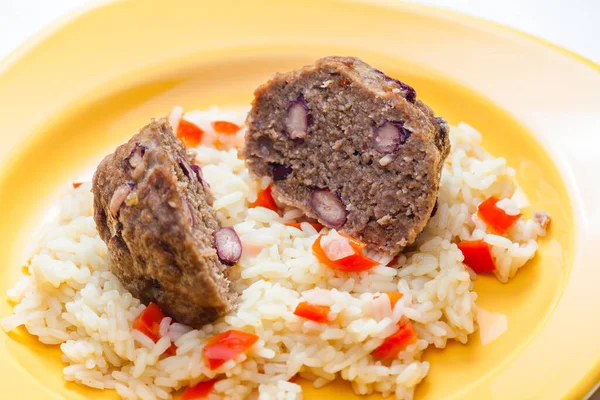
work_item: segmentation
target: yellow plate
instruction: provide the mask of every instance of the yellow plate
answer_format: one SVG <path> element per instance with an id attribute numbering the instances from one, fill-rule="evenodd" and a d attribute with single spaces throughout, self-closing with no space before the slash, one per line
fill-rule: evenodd
<path id="1" fill-rule="evenodd" d="M 597 147 L 600 130 L 600 74 L 597 67 L 559 49 L 487 23 L 443 11 L 395 2 L 343 2 L 332 0 L 279 1 L 275 0 L 163 1 L 120 1 L 81 13 L 42 33 L 6 60 L 0 67 L 0 316 L 11 313 L 3 293 L 20 275 L 21 255 L 33 229 L 56 190 L 87 175 L 102 156 L 154 116 L 162 115 L 177 103 L 187 109 L 248 104 L 254 88 L 277 70 L 289 70 L 327 54 L 356 55 L 415 86 L 421 98 L 454 124 L 464 120 L 483 132 L 485 144 L 494 154 L 503 156 L 518 170 L 518 178 L 536 208 L 548 210 L 553 216 L 552 234 L 541 242 L 539 256 L 506 286 L 485 277 L 476 282 L 480 306 L 508 315 L 508 333 L 483 348 L 476 333 L 467 346 L 451 343 L 446 350 L 425 352 L 432 365 L 430 374 L 417 391 L 417 399 L 529 399 L 582 398 L 600 377 L 600 302 L 598 252 L 600 233 L 600 192 L 596 174 L 600 167 Z M 58 348 L 40 345 L 23 331 L 8 335 L 0 332 L 0 399 L 114 399 L 114 393 L 86 389 L 62 381 Z M 353 399 L 347 385 L 338 382 L 318 391 L 306 385 L 306 399 Z"/>

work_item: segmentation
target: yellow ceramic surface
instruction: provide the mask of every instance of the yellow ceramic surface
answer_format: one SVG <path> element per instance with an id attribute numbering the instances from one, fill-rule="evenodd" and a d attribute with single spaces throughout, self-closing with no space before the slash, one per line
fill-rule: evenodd
<path id="1" fill-rule="evenodd" d="M 483 132 L 486 147 L 495 154 L 504 156 L 518 172 L 518 179 L 530 198 L 534 208 L 548 210 L 553 216 L 551 235 L 540 241 L 539 255 L 506 286 L 486 276 L 476 281 L 480 306 L 508 316 L 508 332 L 483 348 L 476 333 L 467 346 L 452 342 L 445 350 L 429 350 L 424 357 L 432 363 L 430 374 L 417 391 L 417 399 L 537 399 L 582 398 L 600 378 L 600 265 L 600 217 L 596 205 L 600 203 L 598 141 L 600 130 L 600 74 L 597 67 L 559 49 L 488 23 L 434 9 L 395 2 L 346 2 L 331 0 L 259 0 L 229 1 L 166 0 L 162 1 L 124 1 L 102 5 L 64 21 L 38 36 L 0 65 L 0 316 L 11 313 L 3 292 L 18 279 L 24 260 L 21 256 L 31 233 L 58 189 L 88 176 L 100 158 L 155 116 L 163 115 L 177 103 L 186 109 L 249 104 L 253 89 L 275 72 L 295 68 L 328 54 L 355 55 L 414 86 L 420 97 L 454 125 L 463 120 Z M 42 345 L 23 331 L 8 335 L 0 333 L 0 399 L 115 399 L 114 393 L 87 389 L 62 381 L 58 348 Z M 307 399 L 354 399 L 347 384 L 335 383 L 317 391 L 305 385 Z"/>

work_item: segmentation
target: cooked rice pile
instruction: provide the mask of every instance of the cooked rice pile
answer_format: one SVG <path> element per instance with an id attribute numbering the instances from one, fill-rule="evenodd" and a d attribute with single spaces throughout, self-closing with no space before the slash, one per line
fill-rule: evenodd
<path id="1" fill-rule="evenodd" d="M 106 246 L 97 234 L 92 215 L 92 197 L 89 183 L 69 192 L 62 201 L 57 219 L 47 224 L 28 267 L 29 272 L 7 295 L 15 302 L 14 315 L 5 318 L 1 325 L 7 332 L 22 325 L 45 344 L 61 344 L 64 379 L 101 389 L 114 388 L 123 399 L 169 399 L 175 390 L 215 376 L 220 378 L 209 398 L 299 399 L 302 395 L 300 386 L 287 380 L 297 374 L 320 387 L 337 378 L 350 381 L 356 394 L 378 392 L 401 399 L 412 399 L 415 386 L 426 376 L 430 364 L 421 360 L 422 353 L 430 344 L 442 349 L 450 338 L 464 343 L 476 329 L 476 294 L 472 289 L 470 273 L 461 262 L 463 255 L 453 242 L 464 239 L 483 239 L 492 246 L 499 280 L 506 282 L 536 253 L 536 238 L 546 232 L 532 221 L 521 218 L 505 237 L 490 234 L 476 216 L 477 205 L 492 194 L 509 200 L 515 192 L 514 172 L 502 158 L 493 158 L 480 147 L 480 133 L 463 124 L 451 130 L 452 150 L 442 175 L 438 211 L 419 238 L 414 252 L 399 256 L 391 266 L 392 257 L 368 254 L 382 265 L 361 273 L 340 273 L 318 263 L 310 248 L 318 233 L 308 224 L 303 224 L 303 231 L 283 225 L 301 216 L 297 210 L 286 209 L 282 217 L 265 208 L 248 209 L 260 186 L 266 187 L 268 182 L 254 182 L 234 149 L 197 148 L 197 158 L 216 198 L 214 206 L 224 226 L 234 225 L 243 243 L 243 257 L 234 268 L 238 288 L 243 291 L 238 309 L 230 315 L 197 331 L 166 318 L 161 325 L 163 337 L 156 344 L 130 326 L 144 306 L 123 289 L 116 277 L 108 270 Z M 203 339 L 231 328 L 252 332 L 261 338 L 251 350 L 213 372 L 205 366 L 202 356 Z M 369 354 L 388 336 L 395 332 L 401 315 L 411 319 L 419 338 L 392 362 L 379 362 Z M 296 305 L 301 301 L 331 305 L 330 324 L 319 324 L 293 315 Z M 210 132 L 209 120 L 220 119 L 243 121 L 244 115 L 223 115 L 214 110 L 186 114 L 186 118 Z M 376 296 L 395 290 L 404 294 L 392 310 L 387 296 Z M 172 340 L 178 347 L 176 356 L 163 355 Z M 506 199 L 504 207 L 516 207 L 515 203 Z"/>

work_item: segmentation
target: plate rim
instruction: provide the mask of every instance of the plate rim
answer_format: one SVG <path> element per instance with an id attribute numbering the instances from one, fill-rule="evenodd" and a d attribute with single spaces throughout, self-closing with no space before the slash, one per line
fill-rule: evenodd
<path id="1" fill-rule="evenodd" d="M 408 7 L 414 10 L 422 10 L 426 15 L 439 14 L 444 14 L 458 21 L 462 20 L 473 22 L 506 32 L 515 34 L 525 40 L 541 45 L 594 69 L 596 72 L 600 72 L 600 64 L 597 64 L 583 56 L 561 46 L 536 36 L 502 24 L 452 10 L 448 10 L 437 6 L 417 4 L 404 1 L 399 1 L 391 6 L 387 0 L 346 0 L 350 2 L 366 4 L 373 6 L 390 6 L 396 8 Z M 54 35 L 71 22 L 87 14 L 92 13 L 103 7 L 134 2 L 130 0 L 96 0 L 77 8 L 62 16 L 27 39 L 0 60 L 0 78 L 9 70 L 29 54 L 35 52 L 46 40 Z M 584 398 L 589 398 L 600 386 L 600 359 L 591 371 L 569 387 L 568 395 L 575 396 L 582 393 Z M 572 205 L 573 211 L 577 207 Z M 594 378 L 590 376 L 593 372 Z M 338 2 L 340 0 L 332 0 Z"/>
<path id="2" fill-rule="evenodd" d="M 0 75 L 20 59 L 42 42 L 49 36 L 53 34 L 71 21 L 99 8 L 113 4 L 131 0 L 91 0 L 90 2 L 76 8 L 66 13 L 27 38 L 2 58 L 0 58 Z M 413 3 L 406 0 L 393 0 L 398 4 L 443 13 L 459 18 L 467 19 L 482 24 L 486 24 L 495 28 L 516 34 L 527 40 L 532 41 L 552 49 L 587 65 L 595 69 L 600 73 L 600 63 L 596 63 L 588 58 L 576 52 L 548 40 L 535 35 L 510 26 L 504 25 L 498 22 L 433 5 L 425 4 Z M 390 5 L 388 0 L 346 0 L 349 2 L 371 4 L 375 6 Z"/>

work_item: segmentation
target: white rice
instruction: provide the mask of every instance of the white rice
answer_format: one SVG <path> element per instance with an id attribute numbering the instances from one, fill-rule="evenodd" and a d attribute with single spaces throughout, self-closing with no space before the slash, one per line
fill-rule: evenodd
<path id="1" fill-rule="evenodd" d="M 491 195 L 510 200 L 517 189 L 514 172 L 502 158 L 494 158 L 480 147 L 481 134 L 463 123 L 450 131 L 452 149 L 442 174 L 437 212 L 418 239 L 415 252 L 398 256 L 394 265 L 386 266 L 393 257 L 369 252 L 369 256 L 382 263 L 369 271 L 349 274 L 338 272 L 318 263 L 310 248 L 318 233 L 308 223 L 300 230 L 283 225 L 302 215 L 296 210 L 284 210 L 283 217 L 268 209 L 247 207 L 256 197 L 258 187 L 265 187 L 269 181 L 253 182 L 234 148 L 221 150 L 205 146 L 194 151 L 215 197 L 215 211 L 224 226 L 235 226 L 244 248 L 240 263 L 232 268 L 236 288 L 242 292 L 240 304 L 233 313 L 198 331 L 165 318 L 159 327 L 163 338 L 156 343 L 130 326 L 145 306 L 126 292 L 108 268 L 106 246 L 98 236 L 92 216 L 92 199 L 89 182 L 65 195 L 56 218 L 45 225 L 42 237 L 35 243 L 27 274 L 7 294 L 15 303 L 14 314 L 1 320 L 3 329 L 9 331 L 22 325 L 43 343 L 61 345 L 64 379 L 99 389 L 112 388 L 124 399 L 169 399 L 175 390 L 217 376 L 219 380 L 209 398 L 239 399 L 252 395 L 262 399 L 301 399 L 301 386 L 287 381 L 297 374 L 311 381 L 318 388 L 335 379 L 349 380 L 356 394 L 378 393 L 411 400 L 415 386 L 426 376 L 430 364 L 420 359 L 428 345 L 444 348 L 449 338 L 465 343 L 477 327 L 475 300 L 470 274 L 455 243 L 460 240 L 482 239 L 491 245 L 499 281 L 506 282 L 535 254 L 537 237 L 546 233 L 539 225 L 522 217 L 505 237 L 490 233 L 476 215 L 477 205 Z M 202 360 L 203 339 L 228 329 L 241 329 L 261 337 L 252 350 L 212 372 Z M 385 338 L 396 331 L 401 316 L 411 319 L 419 338 L 390 363 L 382 363 L 369 355 Z M 226 143 L 212 129 L 210 121 L 227 120 L 242 124 L 245 115 L 210 111 L 185 113 L 184 118 L 196 123 L 207 133 L 202 144 Z M 330 305 L 329 323 L 321 324 L 302 319 L 292 314 L 297 304 L 302 300 Z M 404 295 L 393 308 L 381 292 L 398 291 Z M 516 201 L 503 200 L 501 206 L 511 213 L 520 212 Z M 172 341 L 178 346 L 176 356 L 165 355 Z M 238 145 L 244 129 L 228 143 Z"/>

